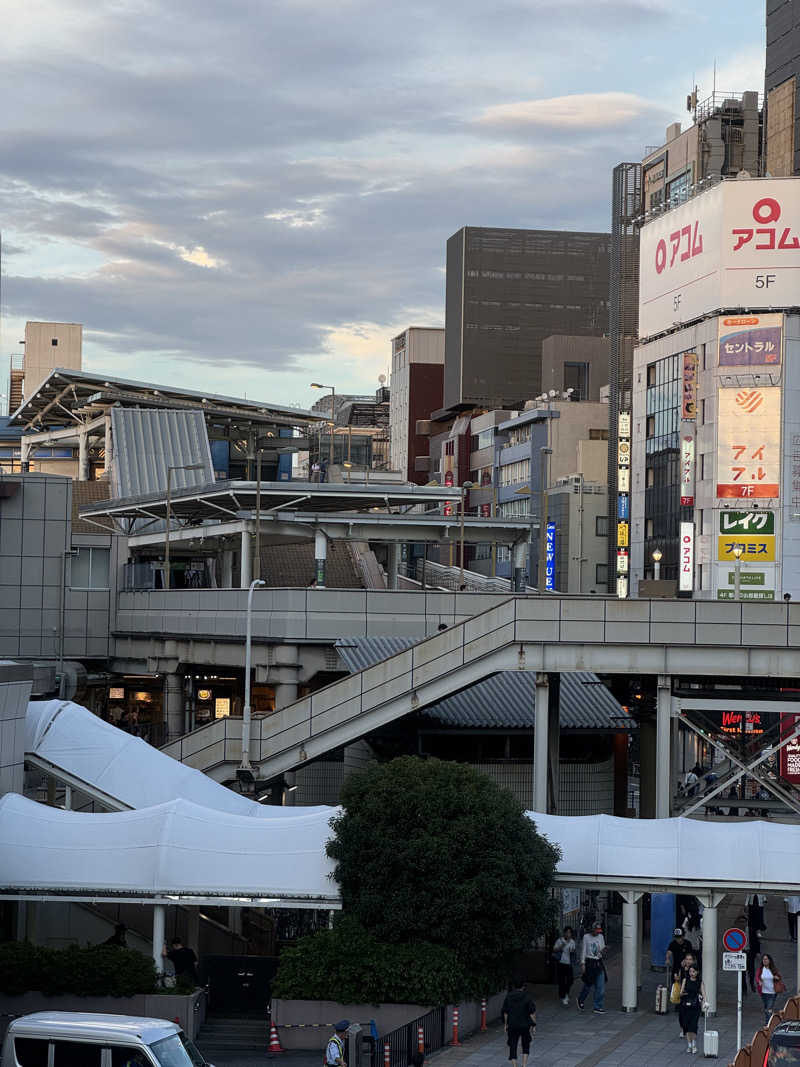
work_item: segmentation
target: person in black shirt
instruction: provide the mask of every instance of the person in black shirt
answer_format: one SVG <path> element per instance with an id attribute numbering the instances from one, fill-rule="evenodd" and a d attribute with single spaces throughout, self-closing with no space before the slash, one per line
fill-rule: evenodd
<path id="1" fill-rule="evenodd" d="M 162 950 L 162 956 L 172 962 L 177 980 L 184 978 L 197 985 L 196 965 L 197 959 L 193 949 L 183 946 L 181 939 L 176 937 L 172 941 L 172 946 L 169 952 L 165 943 Z"/>
<path id="2" fill-rule="evenodd" d="M 674 936 L 667 948 L 666 962 L 671 981 L 678 980 L 678 972 L 685 956 L 692 952 L 691 945 L 685 937 L 683 929 L 677 926 L 674 930 Z"/>
<path id="3" fill-rule="evenodd" d="M 517 1063 L 517 1048 L 520 1041 L 522 1045 L 522 1067 L 527 1066 L 531 1042 L 531 1030 L 536 1028 L 536 1005 L 528 993 L 524 979 L 519 979 L 514 982 L 515 988 L 506 995 L 501 1012 L 509 1047 L 509 1060 L 516 1067 Z"/>

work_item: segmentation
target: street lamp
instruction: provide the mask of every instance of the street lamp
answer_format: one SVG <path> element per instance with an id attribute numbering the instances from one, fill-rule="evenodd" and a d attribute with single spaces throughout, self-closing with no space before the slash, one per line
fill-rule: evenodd
<path id="1" fill-rule="evenodd" d="M 334 464 L 334 438 L 335 416 L 335 387 L 315 382 L 310 383 L 311 388 L 320 389 L 329 389 L 331 392 L 331 428 L 330 451 L 330 464 Z"/>
<path id="2" fill-rule="evenodd" d="M 170 535 L 171 513 L 171 494 L 172 472 L 176 470 L 190 471 L 201 470 L 204 468 L 202 463 L 167 466 L 166 510 L 165 551 L 164 555 L 165 561 L 165 587 L 168 591 L 171 587 L 170 562 Z"/>
<path id="3" fill-rule="evenodd" d="M 743 544 L 735 544 L 732 550 L 735 560 L 735 574 L 734 597 L 736 601 L 740 601 L 741 583 L 741 557 L 743 553 Z"/>
<path id="4" fill-rule="evenodd" d="M 465 506 L 466 494 L 469 489 L 473 487 L 473 483 L 468 480 L 461 485 L 461 511 L 460 534 L 460 585 L 464 586 L 464 555 L 465 533 Z"/>
<path id="5" fill-rule="evenodd" d="M 265 437 L 257 438 L 256 443 L 256 526 L 255 546 L 254 575 L 256 579 L 260 578 L 261 560 L 261 483 L 263 451 L 271 445 L 269 440 L 274 438 L 274 432 L 268 431 Z"/>
<path id="6" fill-rule="evenodd" d="M 541 498 L 540 507 L 539 554 L 539 586 L 540 592 L 547 592 L 546 562 L 546 535 L 548 520 L 548 501 L 547 490 L 549 482 L 549 458 L 552 454 L 552 447 L 540 447 L 540 494 Z"/>
<path id="7" fill-rule="evenodd" d="M 267 584 L 262 579 L 254 579 L 250 584 L 248 592 L 246 616 L 245 680 L 245 689 L 242 728 L 242 750 L 240 770 L 245 771 L 251 771 L 250 754 L 251 708 L 251 652 L 252 630 L 252 596 L 255 588 Z"/>
<path id="8" fill-rule="evenodd" d="M 654 562 L 654 577 L 656 581 L 660 580 L 660 566 L 663 554 L 659 547 L 652 552 L 652 558 Z"/>

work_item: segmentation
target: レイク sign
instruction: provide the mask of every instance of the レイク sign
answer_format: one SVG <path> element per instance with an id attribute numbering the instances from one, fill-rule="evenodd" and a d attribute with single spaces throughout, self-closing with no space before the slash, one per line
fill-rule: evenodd
<path id="1" fill-rule="evenodd" d="M 694 524 L 689 522 L 680 522 L 680 531 L 679 572 L 679 590 L 685 592 L 691 592 L 693 588 L 694 568 Z"/>

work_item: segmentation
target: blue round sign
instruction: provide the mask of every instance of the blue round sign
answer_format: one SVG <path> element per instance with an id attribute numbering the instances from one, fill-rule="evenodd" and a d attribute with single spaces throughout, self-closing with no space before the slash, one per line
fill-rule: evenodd
<path id="1" fill-rule="evenodd" d="M 723 944 L 726 950 L 730 952 L 740 952 L 744 950 L 747 942 L 747 937 L 744 931 L 738 928 L 729 928 L 723 935 Z"/>

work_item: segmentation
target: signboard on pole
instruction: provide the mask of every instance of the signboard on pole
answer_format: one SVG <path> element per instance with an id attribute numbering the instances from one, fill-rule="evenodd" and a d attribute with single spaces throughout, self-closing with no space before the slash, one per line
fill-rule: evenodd
<path id="1" fill-rule="evenodd" d="M 698 358 L 696 352 L 686 352 L 683 356 L 682 395 L 682 420 L 695 421 L 697 408 L 697 370 Z"/>
<path id="2" fill-rule="evenodd" d="M 745 952 L 723 952 L 723 971 L 746 971 L 746 964 L 747 958 Z"/>

